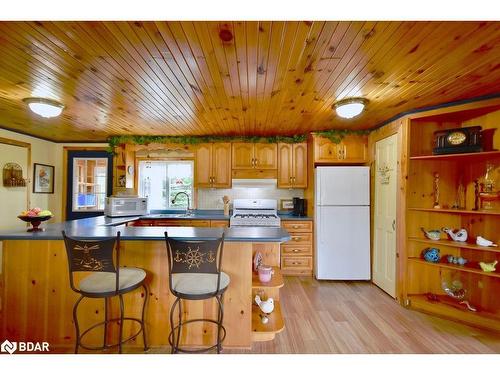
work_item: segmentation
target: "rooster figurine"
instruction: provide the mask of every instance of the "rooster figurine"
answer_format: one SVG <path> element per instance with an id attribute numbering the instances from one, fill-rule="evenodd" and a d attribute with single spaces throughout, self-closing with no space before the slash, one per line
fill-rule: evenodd
<path id="1" fill-rule="evenodd" d="M 443 230 L 442 231 L 448 234 L 453 241 L 464 242 L 467 240 L 468 234 L 466 230 L 467 229 L 461 229 L 456 232 L 453 232 L 453 230 L 445 227 L 441 229 Z"/>
<path id="2" fill-rule="evenodd" d="M 262 312 L 266 314 L 270 314 L 274 309 L 274 302 L 273 298 L 269 298 L 263 302 L 258 294 L 255 297 L 255 301 L 256 303 L 259 307 Z"/>

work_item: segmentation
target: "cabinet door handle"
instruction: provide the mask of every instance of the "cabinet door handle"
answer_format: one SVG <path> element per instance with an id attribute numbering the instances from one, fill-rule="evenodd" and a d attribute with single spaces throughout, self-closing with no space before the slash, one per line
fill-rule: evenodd
<path id="1" fill-rule="evenodd" d="M 292 182 L 292 177 L 289 177 L 289 183 L 291 186 Z"/>
<path id="2" fill-rule="evenodd" d="M 343 147 L 343 159 L 346 159 L 347 157 L 347 149 L 345 145 Z"/>
<path id="3" fill-rule="evenodd" d="M 299 225 L 295 225 L 294 224 L 293 229 L 298 229 L 301 227 Z"/>
<path id="4" fill-rule="evenodd" d="M 297 249 L 293 249 L 293 252 L 297 253 L 298 252 L 301 250 Z"/>
<path id="5" fill-rule="evenodd" d="M 293 237 L 291 238 L 295 241 L 299 241 L 300 239 L 300 237 Z"/>
<path id="6" fill-rule="evenodd" d="M 258 161 L 258 159 L 257 158 L 253 159 L 255 160 L 255 162 L 254 166 L 257 167 Z"/>
<path id="7" fill-rule="evenodd" d="M 296 177 L 292 177 L 293 185 L 295 185 L 296 179 Z"/>
<path id="8" fill-rule="evenodd" d="M 392 226 L 392 227 L 395 232 L 396 228 L 396 221 L 397 220 L 393 219 Z"/>

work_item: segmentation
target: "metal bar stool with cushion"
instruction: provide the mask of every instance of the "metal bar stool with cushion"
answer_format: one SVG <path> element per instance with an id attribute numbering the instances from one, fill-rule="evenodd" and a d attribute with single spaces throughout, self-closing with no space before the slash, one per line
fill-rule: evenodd
<path id="1" fill-rule="evenodd" d="M 223 341 L 226 335 L 226 331 L 223 325 L 223 295 L 229 285 L 230 277 L 221 270 L 224 241 L 224 234 L 220 239 L 205 241 L 180 241 L 167 237 L 169 233 L 165 232 L 169 271 L 169 285 L 171 293 L 176 297 L 170 311 L 170 322 L 171 330 L 169 336 L 169 342 L 171 346 L 171 352 L 199 353 L 208 351 L 215 348 L 220 353 Z M 194 322 L 209 322 L 217 325 L 217 339 L 215 344 L 207 348 L 197 349 L 184 349 L 179 347 L 182 326 Z M 201 300 L 215 298 L 218 304 L 217 319 L 193 319 L 182 321 L 182 314 L 181 299 L 188 300 Z M 174 314 L 176 306 L 178 306 L 178 324 L 174 326 Z"/>
<path id="2" fill-rule="evenodd" d="M 79 347 L 89 350 L 102 350 L 118 346 L 122 354 L 122 344 L 136 337 L 142 332 L 143 337 L 144 351 L 148 349 L 147 344 L 144 320 L 145 309 L 148 296 L 148 291 L 145 283 L 146 273 L 143 269 L 131 267 L 119 267 L 120 253 L 120 232 L 116 232 L 118 236 L 95 241 L 83 241 L 70 238 L 62 231 L 68 258 L 70 286 L 72 290 L 81 295 L 73 307 L 73 317 L 76 333 L 75 353 L 78 353 Z M 85 298 L 104 298 L 105 320 L 93 325 L 81 334 L 77 316 L 77 310 L 80 303 Z M 124 310 L 123 295 L 133 291 L 142 286 L 144 290 L 144 299 L 141 319 L 124 317 Z M 93 329 L 104 325 L 103 345 L 98 347 L 94 346 L 89 346 L 82 344 L 83 337 Z M 119 343 L 107 345 L 107 338 L 108 324 L 119 321 Z M 109 299 L 118 295 L 120 304 L 120 318 L 108 319 L 108 309 Z M 124 320 L 134 321 L 140 324 L 140 329 L 133 335 L 123 340 L 123 324 Z M 74 273 L 78 273 L 82 276 L 77 287 L 74 286 Z M 113 255 L 116 246 L 116 250 L 115 261 Z"/>

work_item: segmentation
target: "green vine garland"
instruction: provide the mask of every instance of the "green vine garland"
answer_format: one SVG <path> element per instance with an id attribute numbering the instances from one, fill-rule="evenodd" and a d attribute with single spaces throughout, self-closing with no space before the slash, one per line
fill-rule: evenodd
<path id="1" fill-rule="evenodd" d="M 291 136 L 233 136 L 160 136 L 138 135 L 128 136 L 130 135 L 113 136 L 108 139 L 109 146 L 108 151 L 113 153 L 115 148 L 121 144 L 127 144 L 146 145 L 152 143 L 166 143 L 190 145 L 194 145 L 204 143 L 230 142 L 265 143 L 301 143 L 307 141 L 307 134 L 300 134 Z M 369 130 L 364 130 L 330 129 L 332 130 L 318 131 L 313 133 L 315 134 L 324 137 L 337 144 L 341 142 L 344 137 L 351 134 L 364 135 L 369 133 Z"/>

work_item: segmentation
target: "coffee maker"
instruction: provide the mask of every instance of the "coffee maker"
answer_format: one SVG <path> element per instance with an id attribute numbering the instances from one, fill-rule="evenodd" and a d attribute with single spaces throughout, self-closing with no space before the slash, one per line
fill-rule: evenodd
<path id="1" fill-rule="evenodd" d="M 293 200 L 293 216 L 297 216 L 301 217 L 306 216 L 307 208 L 307 201 L 304 199 L 296 197 L 294 197 Z"/>

